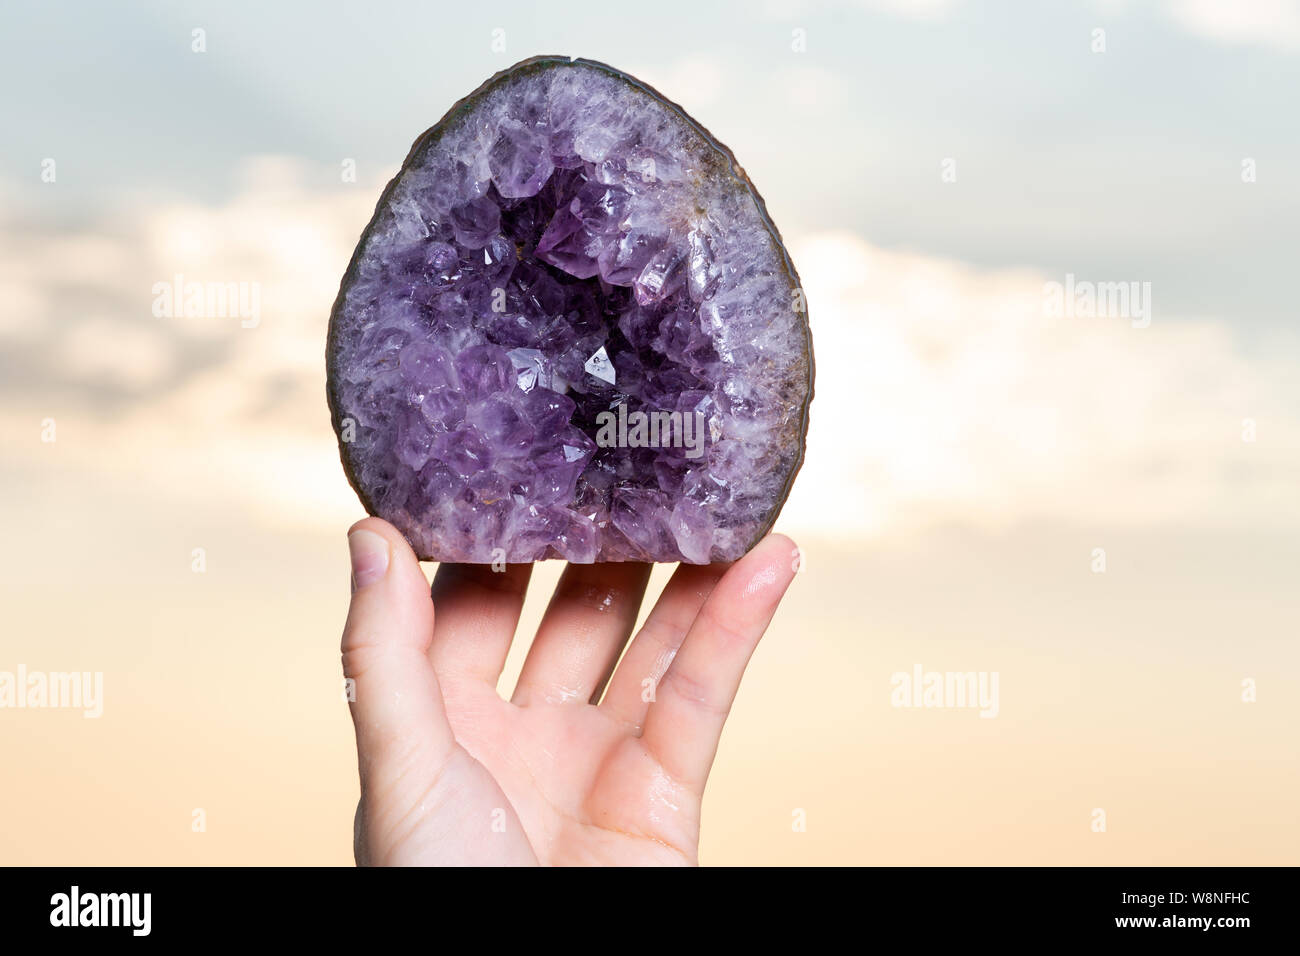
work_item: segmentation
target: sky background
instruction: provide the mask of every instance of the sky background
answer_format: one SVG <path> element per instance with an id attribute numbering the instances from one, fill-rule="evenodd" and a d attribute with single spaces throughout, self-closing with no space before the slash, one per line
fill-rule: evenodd
<path id="1" fill-rule="evenodd" d="M 379 194 L 418 134 L 495 71 L 540 52 L 602 59 L 657 86 L 735 151 L 785 236 L 807 292 L 818 371 L 806 465 L 780 523 L 808 558 L 742 689 L 705 804 L 704 863 L 1297 863 L 1300 705 L 1300 395 L 1294 278 L 1300 251 L 1300 4 L 1273 0 L 1049 3 L 846 2 L 666 3 L 565 19 L 554 5 L 226 3 L 7 4 L 0 16 L 0 81 L 9 92 L 0 155 L 0 443 L 5 614 L 0 669 L 103 670 L 105 714 L 1 710 L 0 862 L 348 862 L 355 783 L 350 725 L 338 689 L 337 639 L 347 601 L 345 527 L 362 513 L 340 470 L 324 399 L 324 329 L 341 274 Z M 890 674 L 924 668 L 1000 672 L 1000 716 L 891 708 Z M 154 317 L 152 286 L 179 273 L 194 280 L 258 282 L 262 320 Z M 1043 288 L 1069 274 L 1082 281 L 1151 283 L 1151 322 L 1047 315 Z M 536 620 L 558 565 L 539 570 L 520 635 Z M 208 831 L 190 831 L 194 807 L 208 810 Z M 793 809 L 807 810 L 808 832 L 791 831 Z M 1089 828 L 1097 807 L 1112 821 L 1105 834 Z M 1242 680 L 1256 681 L 1258 701 L 1241 701 Z M 191 571 L 193 548 L 205 549 L 206 572 Z"/>

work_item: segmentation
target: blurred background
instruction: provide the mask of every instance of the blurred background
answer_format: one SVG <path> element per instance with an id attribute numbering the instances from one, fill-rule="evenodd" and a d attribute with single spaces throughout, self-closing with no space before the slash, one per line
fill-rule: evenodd
<path id="1" fill-rule="evenodd" d="M 819 367 L 806 466 L 778 526 L 802 544 L 806 564 L 756 656 L 729 723 L 706 798 L 701 861 L 712 864 L 1294 864 L 1300 860 L 1300 503 L 1300 335 L 1295 324 L 1300 194 L 1300 4 L 1283 0 L 1040 3 L 955 0 L 767 0 L 706 4 L 667 1 L 623 7 L 496 4 L 7 3 L 0 17 L 0 81 L 8 92 L 0 165 L 0 678 L 4 672 L 103 672 L 102 716 L 71 709 L 0 708 L 0 864 L 349 864 L 356 785 L 352 731 L 341 689 L 337 642 L 348 598 L 345 530 L 362 512 L 340 469 L 323 393 L 326 315 L 360 230 L 415 137 L 493 72 L 540 52 L 602 59 L 659 87 L 736 151 L 782 230 L 806 287 Z M 922 671 L 998 673 L 999 709 L 893 707 L 894 674 Z M 156 314 L 160 287 L 192 281 L 257 288 L 258 316 Z M 1142 309 L 1051 309 L 1065 284 L 1137 283 Z M 505 685 L 509 687 L 560 566 L 539 566 Z"/>

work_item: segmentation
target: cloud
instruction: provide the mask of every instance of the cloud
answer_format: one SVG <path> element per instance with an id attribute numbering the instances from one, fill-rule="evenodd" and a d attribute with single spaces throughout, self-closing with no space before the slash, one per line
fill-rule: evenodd
<path id="1" fill-rule="evenodd" d="M 161 200 L 112 215 L 113 233 L 92 223 L 77 229 L 41 235 L 27 221 L 0 220 L 0 353 L 5 457 L 13 472 L 37 481 L 50 449 L 40 446 L 38 424 L 49 416 L 58 422 L 58 466 L 80 471 L 100 491 L 117 483 L 165 500 L 215 502 L 250 512 L 267 521 L 316 527 L 356 516 L 360 509 L 342 476 L 324 398 L 323 344 L 327 318 L 341 275 L 387 175 L 377 174 L 358 184 L 340 183 L 338 171 L 280 157 L 261 157 L 246 164 L 237 196 L 222 204 Z M 260 292 L 260 322 L 250 329 L 233 315 L 155 316 L 155 285 L 173 283 L 178 274 L 184 282 L 256 284 Z"/>
<path id="2" fill-rule="evenodd" d="M 1300 5 L 1293 0 L 1167 0 L 1164 10 L 1171 19 L 1189 32 L 1224 44 L 1261 46 L 1286 51 L 1300 50 Z"/>
<path id="3" fill-rule="evenodd" d="M 105 316 L 91 318 L 75 323 L 61 340 L 57 359 L 67 370 L 70 376 L 91 384 L 105 384 L 133 391 L 145 391 L 157 386 L 167 377 L 172 367 L 173 355 L 163 337 L 154 327 L 142 322 L 126 322 Z"/>
<path id="4" fill-rule="evenodd" d="M 794 527 L 885 535 L 954 522 L 998 529 L 1033 521 L 1131 526 L 1248 524 L 1267 525 L 1286 515 L 1296 521 L 1290 486 L 1300 443 L 1297 391 L 1284 360 L 1243 356 L 1226 323 L 1162 315 L 1156 288 L 1152 325 L 1139 329 L 1123 318 L 1050 318 L 1044 306 L 1044 283 L 1056 279 L 1030 271 L 980 271 L 960 263 L 875 248 L 852 233 L 812 235 L 791 244 L 809 300 L 818 369 L 807 462 L 784 518 Z M 1242 441 L 1244 418 L 1270 434 Z"/>
<path id="5" fill-rule="evenodd" d="M 661 69 L 650 64 L 635 74 L 691 112 L 716 103 L 727 92 L 727 77 L 730 71 L 725 61 L 716 55 L 694 54 L 677 59 Z"/>
<path id="6" fill-rule="evenodd" d="M 958 0 L 861 0 L 861 5 L 870 10 L 906 19 L 937 21 L 946 19 L 958 4 Z"/>
<path id="7" fill-rule="evenodd" d="M 1293 0 L 1164 0 L 1162 11 L 1166 17 L 1188 32 L 1226 45 L 1267 47 L 1288 52 L 1300 50 L 1300 5 Z M 843 7 L 856 7 L 870 13 L 906 20 L 937 23 L 947 21 L 962 4 L 962 0 L 766 0 L 762 9 L 767 18 L 788 21 Z M 1103 15 L 1125 14 L 1132 6 L 1130 0 L 1093 0 L 1092 6 Z"/>
<path id="8" fill-rule="evenodd" d="M 946 19 L 959 4 L 961 0 L 765 0 L 762 9 L 765 16 L 771 19 L 789 20 L 813 14 L 825 8 L 858 7 L 871 12 L 904 19 L 927 21 L 941 21 Z"/>
<path id="9" fill-rule="evenodd" d="M 837 108 L 842 101 L 843 82 L 827 69 L 814 66 L 795 66 L 779 69 L 774 75 L 776 96 L 788 106 L 811 113 L 827 113 Z"/>
<path id="10" fill-rule="evenodd" d="M 850 232 L 797 236 L 790 244 L 808 295 L 819 367 L 808 457 L 781 525 L 847 539 L 896 535 L 955 522 L 996 529 L 1034 521 L 1135 526 L 1297 523 L 1293 497 L 1300 400 L 1282 357 L 1244 355 L 1226 323 L 1163 315 L 1157 286 L 1151 326 L 1136 330 L 1126 319 L 1052 319 L 1043 308 L 1045 275 L 1030 271 L 981 271 L 958 262 L 881 249 Z M 94 225 L 42 236 L 11 220 L 0 225 L 0 353 L 7 357 L 0 422 L 8 439 L 0 447 L 11 480 L 41 481 L 50 450 L 39 443 L 39 423 L 48 416 L 59 420 L 58 463 L 100 490 L 124 485 L 163 501 L 200 503 L 256 516 L 261 522 L 324 529 L 354 518 L 360 509 L 342 474 L 324 400 L 323 346 L 327 317 L 342 272 L 385 175 L 352 186 L 335 183 L 336 172 L 280 158 L 250 162 L 240 193 L 220 205 L 161 200 L 115 217 L 113 235 Z M 247 330 L 231 317 L 156 318 L 151 313 L 152 286 L 178 273 L 195 280 L 259 282 L 262 322 Z M 1242 442 L 1243 418 L 1256 420 L 1257 441 Z"/>

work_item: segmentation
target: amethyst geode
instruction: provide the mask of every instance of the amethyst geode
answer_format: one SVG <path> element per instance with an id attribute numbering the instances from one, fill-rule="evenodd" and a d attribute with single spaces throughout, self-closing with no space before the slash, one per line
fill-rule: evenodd
<path id="1" fill-rule="evenodd" d="M 382 196 L 349 266 L 331 317 L 327 353 L 329 401 L 345 468 L 366 509 L 399 527 L 422 559 L 464 562 L 728 561 L 740 557 L 771 527 L 802 461 L 813 374 L 810 332 L 796 273 L 761 201 L 731 154 L 680 108 L 628 75 L 593 61 L 538 56 L 495 75 L 420 138 Z"/>

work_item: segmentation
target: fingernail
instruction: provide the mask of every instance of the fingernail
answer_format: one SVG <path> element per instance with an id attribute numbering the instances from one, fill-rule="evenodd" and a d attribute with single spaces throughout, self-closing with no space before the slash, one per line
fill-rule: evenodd
<path id="1" fill-rule="evenodd" d="M 363 588 L 382 579 L 386 572 L 389 561 L 389 549 L 388 542 L 378 534 L 364 530 L 356 530 L 349 535 L 349 549 L 352 568 L 352 585 L 353 591 Z"/>

